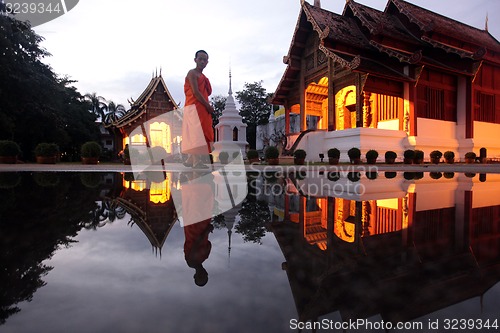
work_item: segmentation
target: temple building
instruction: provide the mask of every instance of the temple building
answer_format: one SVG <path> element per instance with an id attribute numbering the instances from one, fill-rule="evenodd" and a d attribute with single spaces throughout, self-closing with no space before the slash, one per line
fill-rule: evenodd
<path id="1" fill-rule="evenodd" d="M 484 311 L 481 300 L 500 279 L 500 222 L 499 175 L 487 175 L 440 173 L 390 173 L 371 179 L 363 175 L 353 182 L 346 176 L 332 174 L 289 180 L 281 196 L 267 194 L 263 197 L 275 205 L 270 229 L 274 234 L 286 260 L 282 266 L 289 281 L 300 321 L 320 321 L 326 314 L 339 313 L 341 322 L 363 318 L 379 318 L 387 322 L 407 322 L 474 298 L 477 311 Z M 339 193 L 335 189 L 335 183 L 352 190 Z"/>
<path id="2" fill-rule="evenodd" d="M 301 0 L 301 9 L 288 53 L 284 58 L 286 68 L 271 103 L 284 106 L 285 132 L 288 138 L 288 147 L 298 140 L 296 147 L 306 149 L 311 160 L 319 160 L 318 154 L 335 147 L 341 150 L 343 160 L 347 159 L 346 151 L 354 146 L 360 148 L 363 154 L 371 148 L 381 152 L 395 150 L 401 158 L 405 149 L 419 149 L 424 151 L 427 158 L 431 150 L 452 150 L 461 160 L 467 151 L 479 152 L 482 147 L 487 149 L 489 158 L 500 156 L 500 80 L 496 80 L 500 75 L 500 43 L 487 31 L 472 27 L 402 0 L 388 0 L 383 12 L 350 0 L 346 1 L 342 15 L 321 8 L 319 0 L 313 5 Z M 292 134 L 290 119 L 293 114 L 300 115 L 300 131 Z"/>
<path id="3" fill-rule="evenodd" d="M 152 248 L 155 253 L 160 255 L 165 242 L 172 228 L 178 219 L 173 199 L 171 193 L 171 187 L 175 182 L 175 174 L 158 172 L 154 173 L 143 174 L 141 178 L 135 179 L 131 173 L 124 174 L 122 185 L 122 189 L 118 196 L 113 199 L 113 203 L 123 208 L 130 216 L 130 220 L 129 224 L 133 224 L 137 225 L 147 238 L 151 244 Z"/>
<path id="4" fill-rule="evenodd" d="M 115 130 L 115 139 L 118 152 L 127 144 L 131 147 L 136 146 L 145 147 L 163 146 L 169 152 L 179 139 L 175 132 L 180 132 L 180 129 L 171 129 L 169 123 L 150 121 L 165 114 L 170 111 L 179 109 L 170 93 L 161 75 L 155 75 L 141 95 L 135 100 L 129 101 L 130 107 L 126 114 L 106 126 Z M 140 131 L 136 130 L 140 128 Z"/>

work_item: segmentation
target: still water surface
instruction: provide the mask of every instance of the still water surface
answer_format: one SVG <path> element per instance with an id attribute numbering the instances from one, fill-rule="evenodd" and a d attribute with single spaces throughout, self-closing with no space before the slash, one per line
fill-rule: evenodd
<path id="1" fill-rule="evenodd" d="M 467 175 L 391 174 L 363 175 L 310 174 L 273 177 L 261 174 L 249 177 L 249 196 L 240 206 L 212 219 L 213 231 L 206 229 L 209 243 L 204 243 L 202 265 L 208 274 L 208 283 L 198 287 L 193 277 L 196 271 L 185 255 L 186 234 L 177 219 L 167 184 L 163 189 L 133 180 L 130 175 L 114 174 L 0 173 L 0 332 L 292 332 L 299 321 L 338 323 L 366 318 L 377 325 L 382 322 L 423 324 L 422 332 L 435 322 L 443 332 L 447 320 L 474 319 L 473 328 L 487 321 L 493 326 L 500 314 L 500 185 L 500 178 L 495 175 Z M 382 331 L 361 326 L 346 332 Z M 498 328 L 483 328 L 483 332 L 495 332 Z"/>

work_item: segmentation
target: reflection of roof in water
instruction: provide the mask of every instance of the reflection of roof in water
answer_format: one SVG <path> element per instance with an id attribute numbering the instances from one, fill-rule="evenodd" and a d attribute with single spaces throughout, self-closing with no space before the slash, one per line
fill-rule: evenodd
<path id="1" fill-rule="evenodd" d="M 116 198 L 117 203 L 124 208 L 131 217 L 131 222 L 136 224 L 139 228 L 147 237 L 154 249 L 161 251 L 162 248 L 170 231 L 177 220 L 177 217 L 172 199 L 163 204 L 155 204 L 148 201 L 145 206 L 135 202 L 131 199 L 120 198 Z"/>
<path id="2" fill-rule="evenodd" d="M 454 253 L 435 251 L 422 260 L 414 247 L 402 245 L 402 231 L 361 238 L 359 242 L 351 244 L 346 243 L 333 236 L 326 251 L 322 251 L 307 242 L 299 224 L 285 221 L 273 223 L 271 227 L 286 260 L 284 264 L 295 302 L 300 321 L 315 320 L 324 315 L 338 311 L 344 321 L 351 319 L 368 318 L 380 314 L 383 320 L 394 322 L 411 320 L 478 296 L 482 296 L 500 280 L 500 260 L 483 262 L 467 247 Z M 495 257 L 499 258 L 500 248 L 490 248 L 497 253 Z"/>

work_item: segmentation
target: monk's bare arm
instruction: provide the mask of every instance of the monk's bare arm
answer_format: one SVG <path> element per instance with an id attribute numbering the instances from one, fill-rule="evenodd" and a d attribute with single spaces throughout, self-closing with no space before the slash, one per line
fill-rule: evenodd
<path id="1" fill-rule="evenodd" d="M 204 98 L 199 89 L 198 82 L 198 76 L 195 70 L 190 70 L 188 73 L 187 77 L 193 91 L 193 93 L 197 100 L 202 104 L 203 104 L 209 113 L 213 113 L 213 109 L 210 103 Z"/>

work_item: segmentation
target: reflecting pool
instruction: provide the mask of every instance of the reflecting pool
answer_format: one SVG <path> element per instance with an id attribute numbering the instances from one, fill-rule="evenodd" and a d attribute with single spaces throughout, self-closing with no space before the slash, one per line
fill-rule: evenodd
<path id="1" fill-rule="evenodd" d="M 246 182 L 229 187 L 216 183 L 234 175 L 213 178 L 213 199 L 213 216 L 201 223 L 186 224 L 186 214 L 193 209 L 183 196 L 181 215 L 175 199 L 189 175 L 174 173 L 142 177 L 129 173 L 0 173 L 0 332 L 284 332 L 299 331 L 369 332 L 420 332 L 449 330 L 497 332 L 500 303 L 500 202 L 500 175 L 490 174 L 374 172 L 363 173 L 307 172 L 285 174 L 266 172 L 246 174 Z M 228 199 L 226 189 L 231 193 L 249 193 L 239 205 Z M 190 197 L 200 195 L 201 191 L 192 191 Z"/>

